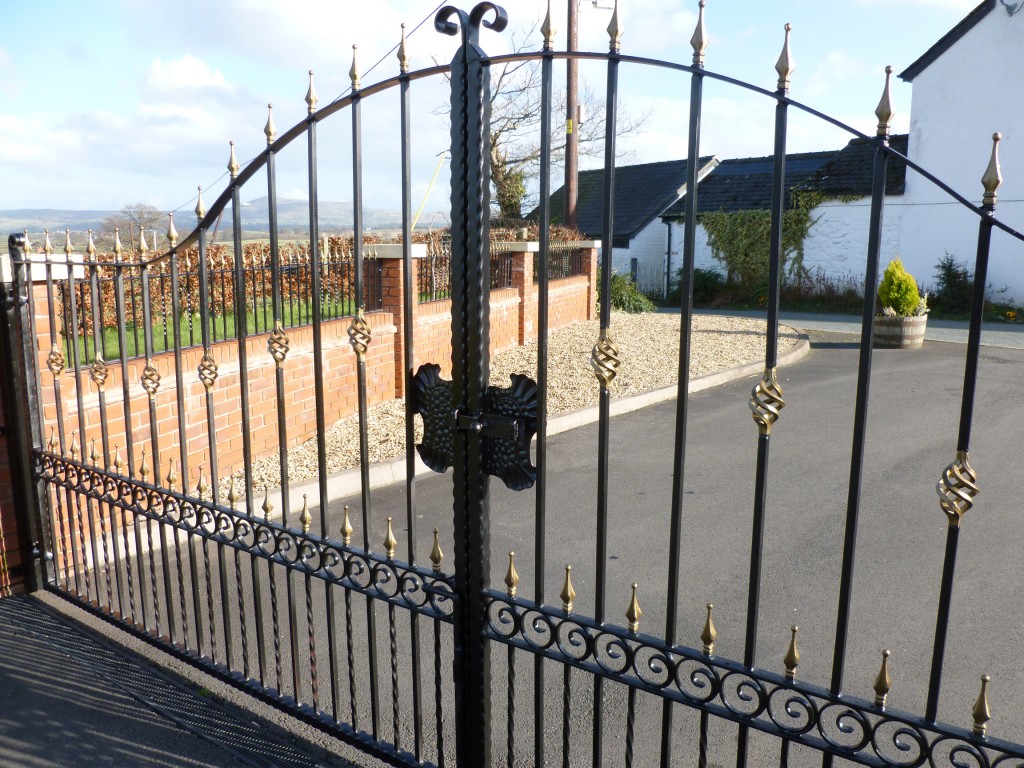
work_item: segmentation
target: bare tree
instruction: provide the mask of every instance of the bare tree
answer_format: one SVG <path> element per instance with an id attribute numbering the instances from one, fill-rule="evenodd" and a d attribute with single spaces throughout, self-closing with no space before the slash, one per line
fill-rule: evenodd
<path id="1" fill-rule="evenodd" d="M 157 226 L 165 214 L 153 206 L 142 203 L 125 204 L 118 213 L 103 220 L 103 225 L 106 230 L 112 233 L 115 228 L 120 229 L 123 244 L 127 239 L 127 245 L 132 251 L 137 248 L 139 240 L 139 234 L 142 229 L 151 229 Z"/>

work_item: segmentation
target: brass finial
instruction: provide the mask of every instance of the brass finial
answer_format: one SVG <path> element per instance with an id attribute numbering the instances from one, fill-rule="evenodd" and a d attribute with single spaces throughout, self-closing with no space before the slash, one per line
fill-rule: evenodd
<path id="1" fill-rule="evenodd" d="M 139 476 L 143 482 L 147 482 L 149 472 L 149 468 L 147 462 L 147 458 L 146 447 L 143 445 L 141 453 L 141 463 L 139 469 Z"/>
<path id="2" fill-rule="evenodd" d="M 789 646 L 784 658 L 784 663 L 786 671 L 784 676 L 789 680 L 795 680 L 797 667 L 800 659 L 800 654 L 797 645 L 798 626 L 794 625 L 791 628 L 791 638 Z"/>
<path id="3" fill-rule="evenodd" d="M 25 252 L 31 254 L 33 246 L 29 239 L 29 232 L 27 228 L 23 229 L 24 241 L 24 248 Z"/>
<path id="4" fill-rule="evenodd" d="M 787 23 L 784 28 L 785 30 L 785 39 L 783 48 L 775 67 L 779 77 L 777 85 L 779 91 L 788 91 L 790 84 L 790 77 L 794 69 L 790 48 L 790 40 L 791 24 Z"/>
<path id="5" fill-rule="evenodd" d="M 274 507 L 273 506 L 269 499 L 269 486 L 265 484 L 265 497 L 262 505 L 262 509 L 264 513 L 264 519 L 269 520 Z"/>
<path id="6" fill-rule="evenodd" d="M 144 228 L 140 227 L 140 237 L 139 252 L 140 258 L 145 258 L 145 257 L 149 250 L 145 239 L 145 233 Z"/>
<path id="7" fill-rule="evenodd" d="M 639 630 L 639 623 L 643 613 L 639 605 L 637 597 L 638 584 L 634 582 L 631 587 L 631 599 L 626 612 L 628 630 L 635 635 Z"/>
<path id="8" fill-rule="evenodd" d="M 97 438 L 93 437 L 90 442 L 90 446 L 89 459 L 92 464 L 97 465 L 98 455 L 96 448 L 96 439 Z"/>
<path id="9" fill-rule="evenodd" d="M 557 29 L 552 25 L 551 14 L 551 1 L 548 0 L 546 15 L 541 27 L 541 31 L 543 36 L 543 50 L 553 50 Z"/>
<path id="10" fill-rule="evenodd" d="M 202 500 L 210 489 L 210 487 L 205 478 L 204 473 L 204 467 L 201 465 L 199 469 L 199 474 L 197 484 L 195 489 L 199 495 L 199 498 Z"/>
<path id="11" fill-rule="evenodd" d="M 349 505 L 344 505 L 344 514 L 341 532 L 343 544 L 350 545 L 353 532 L 353 528 L 351 524 L 350 515 L 350 510 Z"/>
<path id="12" fill-rule="evenodd" d="M 44 253 L 49 257 L 53 252 L 53 248 L 49 236 L 48 228 L 44 232 Z"/>
<path id="13" fill-rule="evenodd" d="M 197 204 L 195 210 L 197 220 L 202 221 L 206 214 L 206 210 L 202 195 L 202 187 L 198 186 Z"/>
<path id="14" fill-rule="evenodd" d="M 769 435 L 773 424 L 778 420 L 781 411 L 785 406 L 782 389 L 778 382 L 777 373 L 775 367 L 766 367 L 761 380 L 752 390 L 749 403 L 753 419 L 758 427 L 759 434 Z"/>
<path id="15" fill-rule="evenodd" d="M 168 212 L 169 219 L 169 223 L 166 235 L 172 249 L 175 247 L 178 239 L 178 234 L 175 228 L 173 218 L 173 212 Z"/>
<path id="16" fill-rule="evenodd" d="M 358 67 L 357 53 L 358 49 L 357 45 L 353 44 L 352 48 L 353 52 L 352 63 L 349 73 L 353 91 L 359 90 L 361 86 L 360 75 Z"/>
<path id="17" fill-rule="evenodd" d="M 119 444 L 115 444 L 115 455 L 113 465 L 117 473 L 121 474 L 124 463 L 121 456 Z"/>
<path id="18" fill-rule="evenodd" d="M 874 113 L 878 119 L 877 132 L 877 136 L 884 137 L 889 135 L 891 120 L 895 113 L 892 104 L 890 87 L 893 68 L 891 65 L 885 67 L 885 84 L 882 95 Z"/>
<path id="19" fill-rule="evenodd" d="M 991 715 L 987 695 L 987 689 L 991 678 L 987 675 L 981 675 L 981 689 L 977 700 L 972 711 L 974 722 L 973 729 L 973 733 L 980 736 L 986 736 L 987 722 L 991 719 Z"/>
<path id="20" fill-rule="evenodd" d="M 50 430 L 50 435 L 49 439 L 47 443 L 47 448 L 50 453 L 55 453 L 57 446 L 57 440 L 55 430 L 55 426 L 51 425 Z"/>
<path id="21" fill-rule="evenodd" d="M 308 495 L 303 493 L 303 505 L 300 517 L 300 523 L 303 534 L 308 534 L 310 530 L 312 519 L 308 503 Z"/>
<path id="22" fill-rule="evenodd" d="M 235 477 L 232 476 L 230 480 L 229 490 L 227 498 L 230 505 L 233 509 L 235 507 L 239 499 Z"/>
<path id="23" fill-rule="evenodd" d="M 892 681 L 889 672 L 889 662 L 890 650 L 882 650 L 882 664 L 873 686 L 875 693 L 875 697 L 874 702 L 877 707 L 884 707 L 890 690 Z"/>
<path id="24" fill-rule="evenodd" d="M 72 432 L 72 438 L 71 443 L 69 449 L 69 453 L 72 459 L 75 460 L 78 451 L 77 440 L 77 431 Z"/>
<path id="25" fill-rule="evenodd" d="M 73 252 L 73 248 L 71 242 L 70 236 L 70 232 L 69 228 L 66 228 L 65 233 L 66 234 L 64 251 L 67 256 L 70 256 Z"/>
<path id="26" fill-rule="evenodd" d="M 115 228 L 114 235 L 115 235 L 113 249 L 116 262 L 120 262 L 122 257 L 123 247 L 119 235 L 119 228 Z"/>
<path id="27" fill-rule="evenodd" d="M 405 23 L 401 23 L 401 39 L 397 55 L 400 66 L 400 72 L 405 73 L 409 71 L 409 59 L 407 50 L 406 27 Z"/>
<path id="28" fill-rule="evenodd" d="M 429 557 L 432 563 L 433 570 L 436 572 L 441 572 L 441 565 L 443 558 L 443 553 L 440 546 L 439 539 L 439 533 L 438 528 L 434 528 L 433 535 L 433 545 Z"/>
<path id="29" fill-rule="evenodd" d="M 240 166 L 237 160 L 235 152 L 235 141 L 229 141 L 230 149 L 230 153 L 229 162 L 227 166 L 231 178 L 233 179 L 237 177 L 240 169 Z"/>
<path id="30" fill-rule="evenodd" d="M 314 70 L 310 69 L 308 73 L 309 75 L 309 85 L 305 99 L 307 104 L 308 114 L 312 115 L 315 111 L 318 100 L 314 85 Z"/>
<path id="31" fill-rule="evenodd" d="M 983 204 L 987 206 L 994 206 L 996 202 L 996 192 L 1001 183 L 1002 179 L 998 155 L 998 144 L 1002 137 L 1000 133 L 997 132 L 992 135 L 993 146 L 988 166 L 982 178 L 982 182 L 984 186 L 985 192 L 983 199 Z"/>
<path id="32" fill-rule="evenodd" d="M 609 36 L 609 50 L 612 52 L 618 52 L 621 47 L 621 39 L 623 31 L 621 26 L 618 0 L 615 0 L 614 4 L 613 13 L 607 29 Z"/>
<path id="33" fill-rule="evenodd" d="M 94 241 L 93 237 L 93 233 L 92 229 L 87 229 L 88 238 L 88 242 L 86 252 L 90 257 L 91 259 L 95 259 L 97 251 Z"/>
<path id="34" fill-rule="evenodd" d="M 704 9 L 706 4 L 705 0 L 700 0 L 697 25 L 690 42 L 694 52 L 693 57 L 693 65 L 703 67 L 705 59 L 705 51 L 709 42 L 705 24 Z"/>
<path id="35" fill-rule="evenodd" d="M 944 470 L 935 490 L 940 498 L 940 506 L 946 515 L 951 527 L 959 527 L 961 519 L 974 505 L 973 499 L 980 491 L 977 474 L 970 465 L 968 451 L 957 451 L 954 461 Z"/>
<path id="36" fill-rule="evenodd" d="M 703 652 L 707 655 L 711 655 L 714 649 L 714 645 L 717 637 L 717 632 L 714 625 L 712 616 L 713 608 L 713 603 L 706 603 L 706 621 L 702 632 L 700 638 L 703 644 Z"/>
<path id="37" fill-rule="evenodd" d="M 507 587 L 507 594 L 511 597 L 515 597 L 517 593 L 517 589 L 520 577 L 515 567 L 514 559 L 515 557 L 515 551 L 509 551 L 509 565 L 504 580 Z"/>
<path id="38" fill-rule="evenodd" d="M 563 605 L 563 609 L 567 614 L 573 612 L 574 602 L 576 594 L 571 582 L 571 565 L 566 565 L 565 572 L 565 580 L 560 595 Z"/>
<path id="39" fill-rule="evenodd" d="M 268 118 L 264 130 L 267 140 L 267 146 L 271 145 L 275 140 L 277 133 L 273 117 L 272 104 L 268 102 Z"/>
<path id="40" fill-rule="evenodd" d="M 385 553 L 388 559 L 393 559 L 396 553 L 397 541 L 394 536 L 392 524 L 392 516 L 387 516 L 387 531 L 385 539 L 383 543 L 385 549 Z"/>
<path id="41" fill-rule="evenodd" d="M 175 470 L 176 464 L 175 459 L 171 458 L 169 469 L 166 479 L 167 485 L 169 490 L 175 490 L 177 480 L 176 469 Z"/>

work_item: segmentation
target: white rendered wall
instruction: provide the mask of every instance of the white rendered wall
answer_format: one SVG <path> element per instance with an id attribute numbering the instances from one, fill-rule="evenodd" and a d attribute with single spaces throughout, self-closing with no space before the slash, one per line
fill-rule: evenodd
<path id="1" fill-rule="evenodd" d="M 635 257 L 638 261 L 638 286 L 641 291 L 651 291 L 656 293 L 664 289 L 664 275 L 667 240 L 667 227 L 660 218 L 655 218 L 632 239 L 629 248 L 613 248 L 613 268 L 616 273 L 626 275 L 631 274 L 631 260 Z"/>
<path id="2" fill-rule="evenodd" d="M 866 264 L 870 215 L 870 197 L 848 202 L 828 201 L 814 208 L 811 213 L 813 223 L 804 242 L 804 268 L 811 273 L 819 270 L 833 277 L 853 276 L 859 281 L 863 279 Z M 891 259 L 900 255 L 899 250 L 902 219 L 905 210 L 901 196 L 888 196 L 885 200 L 879 270 L 882 271 Z M 928 284 L 930 277 L 910 270 L 919 283 Z"/>
<path id="3" fill-rule="evenodd" d="M 992 132 L 1004 134 L 999 149 L 1004 184 L 999 188 L 996 216 L 1019 231 L 1024 228 L 1024 130 L 1024 12 L 1010 17 L 1001 3 L 914 79 L 911 116 L 910 158 L 978 205 L 984 192 L 980 181 L 989 160 Z M 921 283 L 932 283 L 935 263 L 948 251 L 974 271 L 979 219 L 909 168 L 899 251 L 906 267 Z M 1011 290 L 999 298 L 1024 302 L 1024 244 L 996 230 L 993 238 L 988 281 L 996 290 L 1006 286 Z"/>

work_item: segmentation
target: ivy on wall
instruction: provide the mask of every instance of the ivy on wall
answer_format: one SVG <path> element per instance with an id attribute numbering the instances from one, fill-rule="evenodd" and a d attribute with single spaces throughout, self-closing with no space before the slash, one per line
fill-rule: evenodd
<path id="1" fill-rule="evenodd" d="M 771 215 L 770 210 L 729 211 L 705 212 L 698 219 L 705 229 L 713 256 L 725 266 L 728 281 L 744 290 L 755 291 L 767 287 L 769 275 Z M 811 213 L 814 208 L 829 200 L 851 201 L 859 198 L 855 196 L 829 196 L 817 191 L 793 191 L 791 195 L 791 207 L 783 211 L 782 240 L 782 273 L 784 282 L 801 283 L 808 274 L 804 266 L 804 243 L 810 229 L 820 217 L 812 217 Z"/>

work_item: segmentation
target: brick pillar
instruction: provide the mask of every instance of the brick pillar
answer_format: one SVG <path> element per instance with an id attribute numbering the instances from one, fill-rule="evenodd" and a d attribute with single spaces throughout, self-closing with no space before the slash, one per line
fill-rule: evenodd
<path id="1" fill-rule="evenodd" d="M 405 315 L 403 282 L 404 278 L 404 263 L 402 258 L 382 258 L 382 311 L 391 313 L 397 330 L 394 343 L 395 389 L 397 397 L 404 397 L 405 380 L 404 355 L 406 341 L 404 331 L 404 319 Z M 412 275 L 415 281 L 415 269 Z"/>
<path id="2" fill-rule="evenodd" d="M 597 308 L 598 280 L 598 248 L 584 249 L 583 255 L 584 263 L 584 269 L 588 279 L 587 298 L 587 319 L 592 320 L 598 317 Z"/>
<path id="3" fill-rule="evenodd" d="M 518 344 L 522 346 L 535 335 L 536 328 L 538 297 L 537 287 L 534 283 L 534 263 L 535 253 L 526 250 L 513 252 L 512 273 L 512 285 L 517 291 L 520 297 L 518 325 Z"/>

